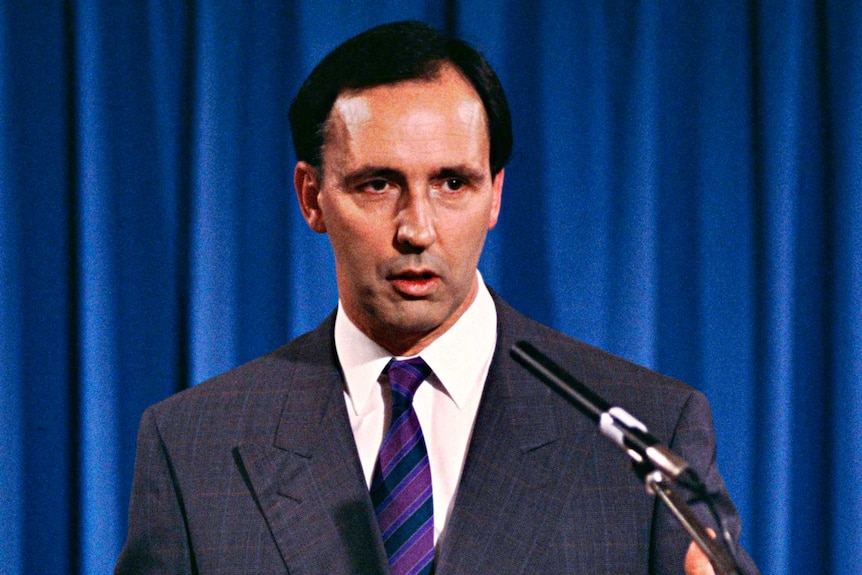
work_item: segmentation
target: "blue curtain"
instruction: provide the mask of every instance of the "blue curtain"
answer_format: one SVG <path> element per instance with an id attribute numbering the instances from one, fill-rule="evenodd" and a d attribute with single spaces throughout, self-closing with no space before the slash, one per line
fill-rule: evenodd
<path id="1" fill-rule="evenodd" d="M 503 78 L 514 112 L 516 146 L 507 174 L 502 221 L 489 238 L 481 266 L 487 281 L 524 313 L 582 339 L 684 380 L 704 391 L 713 405 L 719 440 L 719 462 L 744 519 L 744 542 L 766 574 L 858 573 L 862 557 L 862 154 L 862 8 L 838 1 L 532 2 L 473 0 L 416 3 L 349 0 L 145 1 L 0 2 L 0 564 L 4 573 L 108 573 L 123 541 L 138 419 L 147 405 L 258 355 L 317 324 L 337 302 L 327 238 L 309 232 L 295 207 L 291 181 L 293 158 L 286 118 L 288 102 L 315 62 L 348 36 L 385 21 L 414 17 L 463 36 L 482 49 Z"/>

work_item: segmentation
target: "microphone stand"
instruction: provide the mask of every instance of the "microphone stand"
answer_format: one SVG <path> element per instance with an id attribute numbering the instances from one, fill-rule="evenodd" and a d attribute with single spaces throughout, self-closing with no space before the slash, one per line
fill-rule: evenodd
<path id="1" fill-rule="evenodd" d="M 705 553 L 718 575 L 741 575 L 734 560 L 715 540 L 711 538 L 703 525 L 693 512 L 683 497 L 674 492 L 671 487 L 671 483 L 663 472 L 655 470 L 645 475 L 644 480 L 648 493 L 656 496 L 664 502 L 682 526 Z"/>
<path id="2" fill-rule="evenodd" d="M 613 407 L 529 343 L 520 341 L 511 348 L 511 356 L 540 380 L 562 396 L 598 425 L 603 433 L 614 441 L 633 459 L 635 471 L 644 482 L 648 493 L 661 499 L 681 525 L 707 556 L 718 575 L 742 575 L 732 555 L 714 540 L 683 497 L 673 491 L 671 484 L 678 484 L 709 500 L 706 489 L 694 472 L 682 459 L 664 446 L 648 432 L 645 426 L 619 407 Z"/>

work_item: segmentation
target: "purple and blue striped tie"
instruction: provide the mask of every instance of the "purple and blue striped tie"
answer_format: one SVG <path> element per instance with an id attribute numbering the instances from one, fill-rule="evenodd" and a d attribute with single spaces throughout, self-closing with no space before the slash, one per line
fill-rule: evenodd
<path id="1" fill-rule="evenodd" d="M 403 360 L 391 360 L 384 371 L 387 375 L 392 392 L 392 408 L 390 425 L 382 443 L 372 479 L 371 494 L 384 544 L 389 560 L 392 575 L 431 574 L 434 555 L 432 486 L 430 468 L 425 442 L 420 425 L 412 404 L 415 391 L 432 371 L 420 357 Z"/>

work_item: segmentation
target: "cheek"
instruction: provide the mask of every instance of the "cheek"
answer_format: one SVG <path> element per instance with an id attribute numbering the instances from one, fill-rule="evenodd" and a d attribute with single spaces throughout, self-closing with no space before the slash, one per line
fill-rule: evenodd
<path id="1" fill-rule="evenodd" d="M 457 258 L 465 263 L 473 264 L 473 260 L 477 259 L 482 249 L 488 229 L 487 222 L 488 224 L 487 213 L 464 221 L 456 222 L 449 230 L 448 237 L 452 239 L 451 246 L 453 253 L 457 254 Z"/>
<path id="2" fill-rule="evenodd" d="M 334 225 L 329 225 L 329 235 L 337 260 L 340 260 L 341 265 L 346 265 L 358 271 L 367 273 L 376 263 L 386 255 L 386 248 L 390 246 L 392 242 L 386 234 L 385 226 L 380 222 L 361 220 L 354 218 L 349 218 L 342 220 L 334 220 Z"/>

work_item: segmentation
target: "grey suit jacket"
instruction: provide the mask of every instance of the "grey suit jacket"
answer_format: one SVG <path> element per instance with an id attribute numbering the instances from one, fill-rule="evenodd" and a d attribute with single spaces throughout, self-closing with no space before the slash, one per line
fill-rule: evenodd
<path id="1" fill-rule="evenodd" d="M 385 555 L 347 416 L 340 370 L 333 344 L 333 315 L 317 328 L 272 353 L 172 397 L 145 411 L 140 428 L 127 540 L 114 573 L 295 574 L 388 573 Z M 681 573 L 688 539 L 665 510 L 646 494 L 625 456 L 597 432 L 592 423 L 509 358 L 509 349 L 517 340 L 529 340 L 612 403 L 626 407 L 696 468 L 730 513 L 733 530 L 738 534 L 739 522 L 714 463 L 714 431 L 705 397 L 687 386 L 562 335 L 527 319 L 495 296 L 498 313 L 498 339 L 454 507 L 436 562 L 436 575 L 524 573 L 642 574 Z"/>

